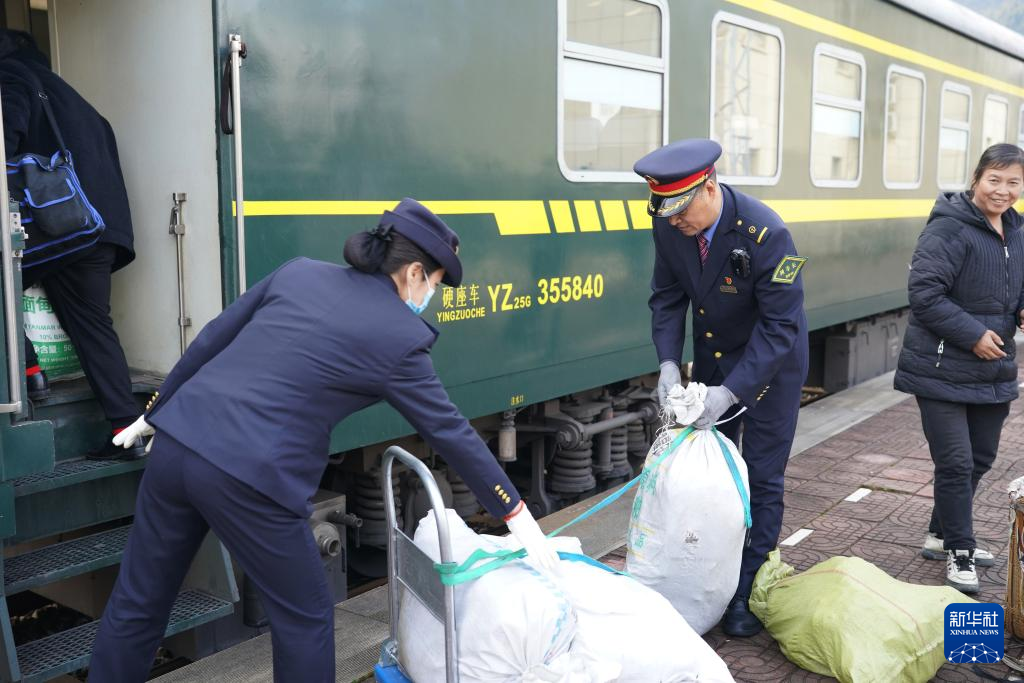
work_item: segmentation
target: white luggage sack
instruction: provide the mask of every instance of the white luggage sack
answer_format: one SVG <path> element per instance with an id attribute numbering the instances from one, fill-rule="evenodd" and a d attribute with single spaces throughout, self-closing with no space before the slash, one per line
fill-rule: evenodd
<path id="1" fill-rule="evenodd" d="M 552 581 L 520 560 L 456 587 L 456 619 L 460 683 L 520 682 L 587 683 L 679 683 L 690 681 L 729 683 L 733 681 L 724 662 L 687 624 L 664 598 L 629 578 L 585 562 L 561 561 L 558 575 Z M 398 649 L 401 666 L 415 683 L 444 682 L 445 667 L 442 625 L 413 596 L 402 596 L 398 630 Z M 452 510 L 447 510 L 454 561 L 461 564 L 476 548 L 491 551 L 519 548 L 514 539 L 475 534 Z M 432 512 L 421 521 L 413 541 L 437 562 L 439 545 Z M 564 537 L 555 540 L 560 550 L 582 556 L 579 539 Z"/>
<path id="2" fill-rule="evenodd" d="M 746 466 L 733 443 L 716 431 L 675 429 L 662 431 L 647 457 L 644 473 L 634 500 L 627 539 L 628 549 L 626 568 L 631 577 L 666 597 L 697 633 L 704 634 L 720 621 L 737 587 L 743 548 L 749 523 L 749 486 Z M 685 417 L 679 409 L 678 423 L 693 421 L 703 408 L 704 386 L 692 382 L 685 391 L 684 402 L 694 401 L 696 407 Z M 669 403 L 682 391 L 670 393 Z"/>
<path id="3" fill-rule="evenodd" d="M 589 683 L 590 678 L 572 678 L 572 672 L 580 668 L 569 651 L 577 629 L 576 613 L 561 590 L 525 562 L 518 561 L 455 587 L 455 609 L 460 683 L 499 683 L 525 681 L 556 681 L 560 683 Z M 413 596 L 406 591 L 401 597 L 399 622 L 397 632 L 399 660 L 403 670 L 416 683 L 443 683 L 445 679 L 445 654 L 443 625 Z M 462 563 L 476 550 L 494 551 L 505 549 L 502 538 L 474 534 L 453 510 L 446 510 L 454 562 Z M 420 522 L 414 537 L 415 544 L 436 562 L 440 561 L 437 529 L 432 510 Z"/>

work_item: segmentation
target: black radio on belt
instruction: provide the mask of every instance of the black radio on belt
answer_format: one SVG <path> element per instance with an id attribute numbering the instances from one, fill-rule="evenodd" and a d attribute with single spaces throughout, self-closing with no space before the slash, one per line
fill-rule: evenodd
<path id="1" fill-rule="evenodd" d="M 750 255 L 745 249 L 739 248 L 731 251 L 729 258 L 732 268 L 736 274 L 743 278 L 749 277 L 751 272 L 750 261 Z"/>

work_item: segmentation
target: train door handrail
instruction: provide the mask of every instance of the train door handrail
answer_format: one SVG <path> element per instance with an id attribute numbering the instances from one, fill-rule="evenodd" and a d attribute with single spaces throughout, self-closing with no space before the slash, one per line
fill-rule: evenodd
<path id="1" fill-rule="evenodd" d="M 22 410 L 21 381 L 22 371 L 21 367 L 20 350 L 22 343 L 22 334 L 17 325 L 17 314 L 18 294 L 15 290 L 15 280 L 14 273 L 21 255 L 13 249 L 13 232 L 14 228 L 9 203 L 7 174 L 0 175 L 0 242 L 0 256 L 2 260 L 3 307 L 4 315 L 8 372 L 9 403 L 0 403 L 0 413 L 18 413 Z M 7 159 L 4 141 L 0 135 L 0 159 Z M 0 125 L 2 125 L 3 113 L 0 107 Z"/>
<path id="2" fill-rule="evenodd" d="M 239 296 L 246 291 L 245 233 L 244 224 L 244 192 L 242 134 L 242 125 L 240 75 L 241 60 L 246 57 L 246 47 L 239 34 L 229 34 L 228 39 L 229 48 L 231 123 L 230 131 L 225 130 L 226 133 L 233 136 L 233 156 L 234 160 L 235 212 L 238 290 Z"/>

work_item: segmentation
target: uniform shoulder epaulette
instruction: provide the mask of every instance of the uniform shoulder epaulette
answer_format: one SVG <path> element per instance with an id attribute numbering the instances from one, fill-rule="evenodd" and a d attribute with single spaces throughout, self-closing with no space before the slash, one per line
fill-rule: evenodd
<path id="1" fill-rule="evenodd" d="M 743 216 L 737 216 L 736 223 L 736 229 L 758 244 L 763 244 L 765 240 L 771 232 L 768 226 L 750 220 Z"/>

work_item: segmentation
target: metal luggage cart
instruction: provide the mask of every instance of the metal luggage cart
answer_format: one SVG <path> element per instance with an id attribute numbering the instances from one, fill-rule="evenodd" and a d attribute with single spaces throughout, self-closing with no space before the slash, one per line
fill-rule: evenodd
<path id="1" fill-rule="evenodd" d="M 397 629 L 402 589 L 409 591 L 443 624 L 445 635 L 446 683 L 459 683 L 455 615 L 454 586 L 443 585 L 432 559 L 415 545 L 411 539 L 398 527 L 394 509 L 394 496 L 392 486 L 392 471 L 396 458 L 420 478 L 428 495 L 437 524 L 441 563 L 452 563 L 452 554 L 448 522 L 441 494 L 427 466 L 421 461 L 400 447 L 392 446 L 383 455 L 382 482 L 388 531 L 387 559 L 390 614 L 390 638 L 383 644 L 380 660 L 374 670 L 377 683 L 413 683 L 400 669 L 398 662 L 398 650 Z"/>

